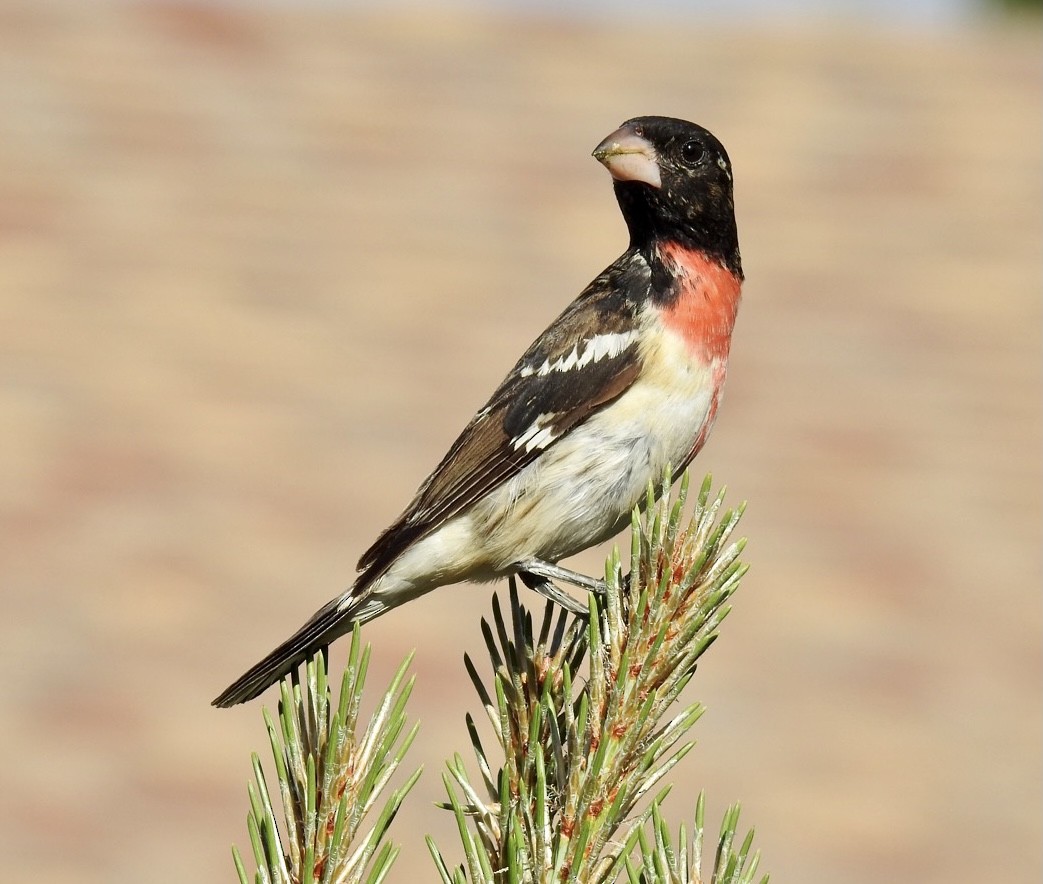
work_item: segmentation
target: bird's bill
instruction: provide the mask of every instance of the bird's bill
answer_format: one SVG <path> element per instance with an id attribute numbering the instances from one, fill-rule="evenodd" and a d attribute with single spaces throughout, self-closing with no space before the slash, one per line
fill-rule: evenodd
<path id="1" fill-rule="evenodd" d="M 624 126 L 611 134 L 601 142 L 593 152 L 593 156 L 604 165 L 614 179 L 618 181 L 641 182 L 657 189 L 661 187 L 661 180 L 658 159 L 653 145 L 629 126 Z"/>

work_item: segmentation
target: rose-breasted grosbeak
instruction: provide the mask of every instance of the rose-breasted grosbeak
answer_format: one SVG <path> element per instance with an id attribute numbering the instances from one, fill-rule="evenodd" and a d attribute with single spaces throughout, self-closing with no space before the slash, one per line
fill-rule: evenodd
<path id="1" fill-rule="evenodd" d="M 731 164 L 722 144 L 702 126 L 663 116 L 632 119 L 604 140 L 592 153 L 613 176 L 616 196 L 630 233 L 630 245 L 530 346 L 484 406 L 469 423 L 405 511 L 362 556 L 355 585 L 324 606 L 292 636 L 241 677 L 213 702 L 224 707 L 252 699 L 312 654 L 352 628 L 437 587 L 466 580 L 485 581 L 516 573 L 528 584 L 572 609 L 587 610 L 551 584 L 550 578 L 579 578 L 555 563 L 617 533 L 628 523 L 633 507 L 643 499 L 649 481 L 670 464 L 680 474 L 704 444 L 718 409 L 743 276 L 734 215 Z"/>

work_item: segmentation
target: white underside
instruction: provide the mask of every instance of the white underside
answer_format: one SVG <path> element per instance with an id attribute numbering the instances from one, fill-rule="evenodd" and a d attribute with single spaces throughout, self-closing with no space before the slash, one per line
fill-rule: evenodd
<path id="1" fill-rule="evenodd" d="M 676 469 L 687 461 L 708 418 L 716 386 L 723 377 L 723 367 L 691 359 L 681 338 L 669 332 L 655 336 L 657 347 L 643 352 L 643 374 L 621 397 L 549 447 L 537 460 L 475 505 L 405 551 L 360 600 L 344 599 L 345 607 L 353 601 L 357 617 L 364 620 L 439 586 L 463 580 L 489 580 L 511 573 L 515 562 L 534 557 L 554 563 L 613 536 L 628 524 L 633 507 L 643 499 L 650 479 L 658 478 L 668 465 Z"/>

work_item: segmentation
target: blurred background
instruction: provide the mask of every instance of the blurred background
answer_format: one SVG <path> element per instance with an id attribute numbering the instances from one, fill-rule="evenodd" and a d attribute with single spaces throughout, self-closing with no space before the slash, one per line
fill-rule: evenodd
<path id="1" fill-rule="evenodd" d="M 11 882 L 233 881 L 229 844 L 245 846 L 249 751 L 267 751 L 259 704 L 221 712 L 208 705 L 219 690 L 351 580 L 357 556 L 393 517 L 523 348 L 625 245 L 625 230 L 592 147 L 628 116 L 655 113 L 688 117 L 713 129 L 732 153 L 746 282 L 726 400 L 713 437 L 696 464 L 748 503 L 749 572 L 721 635 L 685 696 L 708 705 L 667 809 L 675 824 L 692 817 L 697 789 L 707 788 L 712 819 L 740 798 L 774 882 L 1037 882 L 1041 871 L 1041 26 L 1035 11 L 943 0 L 914 3 L 558 4 L 142 3 L 0 2 L 0 739 L 0 851 Z M 409 760 L 427 768 L 391 833 L 405 848 L 391 879 L 434 880 L 424 834 L 458 857 L 453 821 L 440 810 L 442 760 L 468 747 L 463 715 L 480 710 L 461 665 L 464 650 L 481 653 L 479 618 L 489 612 L 490 587 L 447 587 L 369 626 L 375 694 L 409 649 L 417 648 L 414 711 L 423 728 Z M 597 573 L 607 547 L 571 561 Z"/>

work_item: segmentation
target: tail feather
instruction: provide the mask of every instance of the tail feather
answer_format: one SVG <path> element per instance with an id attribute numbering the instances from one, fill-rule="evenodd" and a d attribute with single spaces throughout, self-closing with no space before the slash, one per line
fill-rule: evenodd
<path id="1" fill-rule="evenodd" d="M 291 672 L 302 662 L 351 629 L 357 620 L 369 619 L 361 616 L 355 605 L 342 606 L 343 596 L 332 600 L 315 613 L 298 631 L 245 673 L 211 702 L 213 706 L 225 708 L 251 700 Z"/>
<path id="2" fill-rule="evenodd" d="M 371 570 L 362 574 L 347 592 L 329 602 L 316 612 L 298 631 L 245 673 L 211 702 L 215 707 L 228 707 L 251 700 L 291 672 L 304 661 L 352 629 L 355 624 L 363 624 L 435 587 L 436 582 L 389 574 Z"/>

